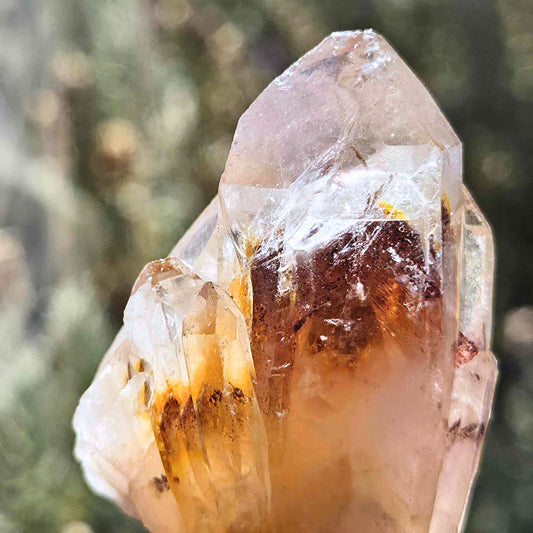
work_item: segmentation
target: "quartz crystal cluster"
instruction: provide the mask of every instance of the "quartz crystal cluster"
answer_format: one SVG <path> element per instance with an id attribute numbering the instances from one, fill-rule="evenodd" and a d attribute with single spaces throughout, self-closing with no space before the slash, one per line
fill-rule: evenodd
<path id="1" fill-rule="evenodd" d="M 489 350 L 493 256 L 491 230 L 462 183 L 461 143 L 425 88 L 384 39 L 371 31 L 334 33 L 273 81 L 241 117 L 216 197 L 166 258 L 149 264 L 138 278 L 124 313 L 124 325 L 80 402 L 73 422 L 77 435 L 75 452 L 93 489 L 141 520 L 152 532 L 452 532 L 461 531 L 491 408 L 497 372 L 496 362 Z"/>

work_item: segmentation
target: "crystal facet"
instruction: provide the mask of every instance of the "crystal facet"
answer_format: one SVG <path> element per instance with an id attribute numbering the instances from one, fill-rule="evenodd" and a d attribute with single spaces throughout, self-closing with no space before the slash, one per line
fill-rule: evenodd
<path id="1" fill-rule="evenodd" d="M 171 257 L 149 264 L 137 280 L 125 312 L 125 324 L 78 408 L 74 423 L 77 433 L 76 451 L 90 484 L 155 531 L 356 531 L 448 532 L 461 530 L 491 408 L 498 367 L 489 349 L 493 255 L 491 231 L 462 183 L 461 143 L 424 87 L 383 38 L 371 31 L 334 33 L 270 84 L 240 119 L 217 196 L 172 251 Z"/>

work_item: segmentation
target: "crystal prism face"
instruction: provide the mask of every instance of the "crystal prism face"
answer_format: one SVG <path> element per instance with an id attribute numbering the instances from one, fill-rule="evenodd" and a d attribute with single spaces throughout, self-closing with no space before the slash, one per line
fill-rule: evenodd
<path id="1" fill-rule="evenodd" d="M 275 80 L 241 117 L 217 196 L 166 259 L 149 264 L 138 278 L 125 312 L 125 325 L 79 405 L 74 423 L 77 434 L 76 452 L 90 484 L 155 531 L 284 531 L 447 532 L 461 531 L 492 404 L 498 368 L 490 348 L 493 255 L 491 230 L 462 184 L 461 144 L 425 88 L 382 37 L 371 31 L 334 33 Z"/>

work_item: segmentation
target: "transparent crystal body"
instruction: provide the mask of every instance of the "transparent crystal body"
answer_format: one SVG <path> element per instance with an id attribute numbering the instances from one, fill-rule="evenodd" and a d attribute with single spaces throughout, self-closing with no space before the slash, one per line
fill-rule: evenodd
<path id="1" fill-rule="evenodd" d="M 91 486 L 140 518 L 152 531 L 356 531 L 448 532 L 461 530 L 491 408 L 498 366 L 489 350 L 493 259 L 491 230 L 462 184 L 461 144 L 430 95 L 385 40 L 371 31 L 334 33 L 270 84 L 240 119 L 217 196 L 173 250 L 170 258 L 149 264 L 137 281 L 125 312 L 125 325 L 80 404 L 74 422 L 78 437 L 76 451 Z M 117 435 L 119 425 L 129 431 Z"/>

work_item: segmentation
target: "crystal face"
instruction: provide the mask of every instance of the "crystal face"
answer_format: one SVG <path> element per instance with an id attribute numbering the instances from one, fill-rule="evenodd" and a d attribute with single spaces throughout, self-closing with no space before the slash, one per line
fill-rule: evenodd
<path id="1" fill-rule="evenodd" d="M 124 316 L 124 325 L 75 413 L 76 453 L 93 490 L 113 500 L 155 532 L 222 531 L 454 532 L 461 531 L 490 413 L 497 372 L 496 362 L 490 351 L 493 252 L 491 230 L 462 184 L 461 143 L 424 87 L 383 38 L 371 31 L 334 33 L 273 81 L 240 119 L 218 194 L 167 258 L 147 265 L 136 282 Z"/>

